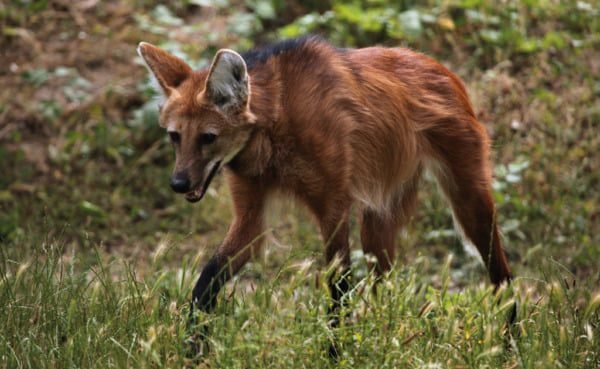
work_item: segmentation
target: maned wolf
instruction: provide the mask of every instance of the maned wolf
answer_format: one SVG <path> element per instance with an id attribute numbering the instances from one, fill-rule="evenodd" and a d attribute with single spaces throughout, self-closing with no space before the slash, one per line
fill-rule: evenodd
<path id="1" fill-rule="evenodd" d="M 226 49 L 218 51 L 209 68 L 195 72 L 182 60 L 148 43 L 140 43 L 138 51 L 161 87 L 165 100 L 160 109 L 160 124 L 167 130 L 177 154 L 170 186 L 192 203 L 201 200 L 215 175 L 224 168 L 234 205 L 234 219 L 224 241 L 202 271 L 193 291 L 193 307 L 210 311 L 221 286 L 256 253 L 263 240 L 265 202 L 275 192 L 289 193 L 307 205 L 316 218 L 325 244 L 327 263 L 338 257 L 347 268 L 350 262 L 348 238 L 350 209 L 353 205 L 358 211 L 361 223 L 361 240 L 364 251 L 376 257 L 378 273 L 387 272 L 394 260 L 395 235 L 406 224 L 415 208 L 421 174 L 427 168 L 433 173 L 451 205 L 457 227 L 466 239 L 478 248 L 495 286 L 510 279 L 511 275 L 499 237 L 491 188 L 491 172 L 488 156 L 490 141 L 484 127 L 476 118 L 461 80 L 433 59 L 408 49 L 375 47 L 360 49 L 343 49 L 334 47 L 316 36 L 285 41 L 242 54 Z M 334 311 L 349 284 L 343 276 L 330 280 Z"/>

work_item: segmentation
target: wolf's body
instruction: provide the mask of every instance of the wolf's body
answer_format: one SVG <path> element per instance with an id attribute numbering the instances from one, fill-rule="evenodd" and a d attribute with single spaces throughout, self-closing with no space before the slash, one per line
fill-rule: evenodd
<path id="1" fill-rule="evenodd" d="M 240 55 L 228 50 L 219 51 L 210 69 L 194 72 L 182 61 L 148 44 L 140 44 L 140 52 L 168 96 L 161 112 L 161 124 L 177 137 L 175 180 L 186 179 L 189 186 L 173 187 L 192 201 L 199 201 L 217 169 L 224 166 L 233 199 L 235 218 L 224 241 L 204 270 L 193 293 L 196 306 L 209 310 L 220 286 L 247 261 L 260 245 L 264 232 L 263 217 L 266 201 L 275 191 L 291 194 L 306 204 L 315 216 L 323 236 L 328 262 L 338 255 L 344 265 L 349 264 L 348 221 L 352 205 L 356 208 L 361 221 L 361 241 L 365 252 L 376 255 L 378 272 L 387 271 L 394 260 L 395 234 L 409 219 L 416 205 L 417 190 L 423 169 L 431 169 L 452 207 L 456 222 L 466 238 L 479 249 L 494 285 L 510 279 L 510 272 L 500 243 L 491 191 L 491 172 L 488 160 L 489 140 L 484 127 L 477 121 L 463 85 L 457 77 L 431 58 L 404 48 L 337 49 L 315 37 L 283 42 L 269 48 Z M 332 285 L 333 298 L 339 299 L 340 290 Z"/>

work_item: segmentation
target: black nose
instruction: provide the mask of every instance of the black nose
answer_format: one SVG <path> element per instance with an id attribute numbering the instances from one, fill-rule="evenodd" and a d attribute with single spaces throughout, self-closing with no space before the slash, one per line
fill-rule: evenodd
<path id="1" fill-rule="evenodd" d="M 171 180 L 170 185 L 173 190 L 174 191 L 178 193 L 185 193 L 190 191 L 190 186 L 191 184 L 189 179 L 186 174 L 181 173 L 177 173 L 171 177 Z"/>

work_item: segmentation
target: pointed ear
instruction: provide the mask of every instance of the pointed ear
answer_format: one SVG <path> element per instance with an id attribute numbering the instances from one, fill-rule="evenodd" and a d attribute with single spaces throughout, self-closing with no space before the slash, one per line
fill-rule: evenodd
<path id="1" fill-rule="evenodd" d="M 223 110 L 240 109 L 245 106 L 248 102 L 250 87 L 246 64 L 242 57 L 233 50 L 223 49 L 218 51 L 213 60 L 206 82 L 204 93 L 207 99 Z"/>
<path id="2" fill-rule="evenodd" d="M 142 57 L 147 66 L 154 76 L 166 96 L 170 96 L 171 92 L 181 84 L 188 76 L 192 74 L 192 69 L 181 59 L 155 46 L 145 42 L 141 42 L 137 49 L 138 54 Z"/>

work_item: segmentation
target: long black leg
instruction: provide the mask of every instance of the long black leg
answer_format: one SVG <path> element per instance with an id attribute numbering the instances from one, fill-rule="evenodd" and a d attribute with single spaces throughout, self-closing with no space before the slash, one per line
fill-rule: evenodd
<path id="1" fill-rule="evenodd" d="M 352 285 L 351 278 L 351 272 L 350 268 L 345 268 L 339 273 L 333 273 L 329 278 L 328 284 L 332 301 L 328 309 L 329 324 L 332 329 L 339 327 L 340 321 L 343 317 L 340 316 L 340 310 L 345 306 L 345 298 Z M 335 359 L 339 356 L 340 351 L 336 339 L 329 345 L 328 353 L 330 358 Z"/>
<path id="2" fill-rule="evenodd" d="M 333 328 L 339 326 L 339 311 L 344 305 L 344 297 L 351 287 L 351 274 L 350 269 L 345 269 L 340 273 L 335 273 L 330 276 L 328 284 L 332 301 L 327 313 L 331 318 L 330 322 Z"/>
<path id="3" fill-rule="evenodd" d="M 218 293 L 223 286 L 230 277 L 228 269 L 225 263 L 221 262 L 220 258 L 216 256 L 213 256 L 204 267 L 196 283 L 192 293 L 192 303 L 193 307 L 205 312 L 210 312 L 214 310 Z"/>
<path id="4" fill-rule="evenodd" d="M 198 326 L 194 313 L 194 309 L 208 313 L 213 311 L 215 307 L 218 293 L 226 282 L 230 279 L 230 274 L 226 264 L 221 261 L 221 257 L 213 256 L 208 262 L 202 270 L 193 290 L 188 323 L 189 329 L 195 330 L 195 334 L 190 335 L 190 349 L 192 356 L 202 355 L 208 348 L 206 344 L 209 327 L 205 324 Z"/>

